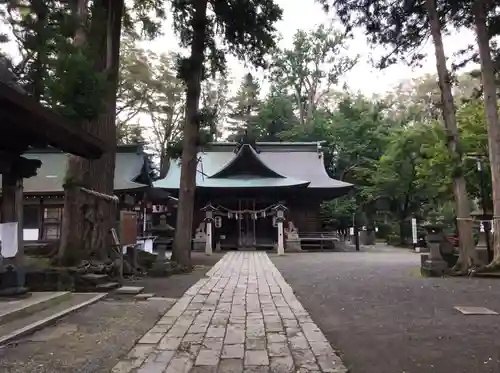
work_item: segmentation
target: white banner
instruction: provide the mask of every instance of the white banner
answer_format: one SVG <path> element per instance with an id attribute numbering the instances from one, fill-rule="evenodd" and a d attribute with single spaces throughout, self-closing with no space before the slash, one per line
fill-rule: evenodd
<path id="1" fill-rule="evenodd" d="M 412 234 L 413 244 L 417 244 L 418 240 L 417 233 L 417 222 L 415 218 L 412 218 L 411 221 L 412 230 Z"/>

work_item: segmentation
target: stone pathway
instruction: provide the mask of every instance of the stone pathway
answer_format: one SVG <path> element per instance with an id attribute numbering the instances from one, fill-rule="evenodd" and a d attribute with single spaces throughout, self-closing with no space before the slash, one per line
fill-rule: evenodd
<path id="1" fill-rule="evenodd" d="M 347 370 L 320 330 L 295 296 L 291 287 L 287 284 L 265 252 L 229 252 L 207 274 L 208 278 L 202 279 L 190 288 L 183 296 L 113 369 L 111 373 L 187 373 L 216 372 L 225 373 L 316 372 L 347 373 Z"/>

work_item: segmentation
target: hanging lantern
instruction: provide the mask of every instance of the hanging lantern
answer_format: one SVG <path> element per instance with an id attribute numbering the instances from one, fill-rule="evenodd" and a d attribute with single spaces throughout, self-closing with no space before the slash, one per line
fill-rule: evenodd
<path id="1" fill-rule="evenodd" d="M 232 217 L 232 213 L 230 212 L 228 212 L 228 218 L 231 219 Z"/>
<path id="2" fill-rule="evenodd" d="M 261 215 L 263 219 L 264 218 L 266 217 L 266 211 L 264 211 L 266 210 L 262 211 Z"/>

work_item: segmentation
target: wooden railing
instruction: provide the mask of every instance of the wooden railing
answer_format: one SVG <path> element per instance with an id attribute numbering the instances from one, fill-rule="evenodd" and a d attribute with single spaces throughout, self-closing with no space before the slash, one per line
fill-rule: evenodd
<path id="1" fill-rule="evenodd" d="M 301 243 L 302 248 L 319 248 L 320 250 L 329 249 L 335 249 L 335 244 L 340 242 L 337 232 L 325 231 L 323 232 L 299 232 L 299 236 Z"/>

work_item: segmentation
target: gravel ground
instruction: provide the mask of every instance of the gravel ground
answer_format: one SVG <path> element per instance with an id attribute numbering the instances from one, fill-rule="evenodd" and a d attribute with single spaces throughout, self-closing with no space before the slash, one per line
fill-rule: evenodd
<path id="1" fill-rule="evenodd" d="M 156 323 L 159 319 L 174 303 L 170 300 L 157 300 L 144 302 L 104 300 L 63 318 L 55 325 L 44 329 L 14 344 L 0 349 L 0 372 L 4 373 L 108 373 L 122 355 L 126 354 L 139 338 Z"/>
<path id="2" fill-rule="evenodd" d="M 474 306 L 487 307 L 500 313 L 499 281 L 493 279 L 463 278 L 422 278 L 419 274 L 419 256 L 403 250 L 385 250 L 378 252 L 371 250 L 371 252 L 319 253 L 303 253 L 271 258 L 315 321 L 342 356 L 351 373 L 500 373 L 500 316 L 463 315 L 452 308 L 455 306 Z"/>

